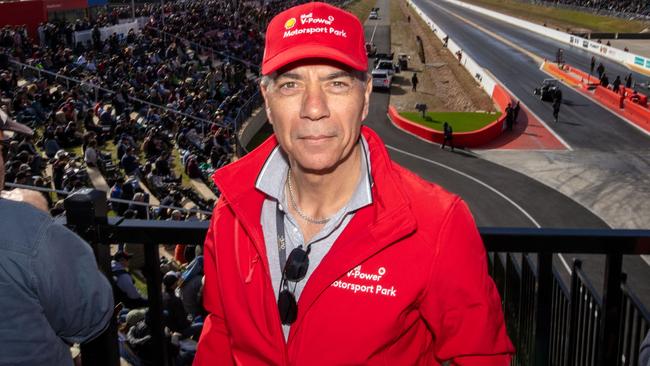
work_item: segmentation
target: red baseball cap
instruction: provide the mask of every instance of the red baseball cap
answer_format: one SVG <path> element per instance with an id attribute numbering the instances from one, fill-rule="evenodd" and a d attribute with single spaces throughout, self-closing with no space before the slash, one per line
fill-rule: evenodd
<path id="1" fill-rule="evenodd" d="M 368 63 L 365 48 L 364 28 L 358 18 L 352 14 L 333 6 L 320 2 L 312 2 L 291 8 L 275 16 L 268 25 L 266 33 L 265 50 L 262 65 L 262 75 L 268 75 L 282 67 L 293 62 L 305 59 L 316 58 L 332 60 L 348 66 L 355 70 L 366 71 Z"/>

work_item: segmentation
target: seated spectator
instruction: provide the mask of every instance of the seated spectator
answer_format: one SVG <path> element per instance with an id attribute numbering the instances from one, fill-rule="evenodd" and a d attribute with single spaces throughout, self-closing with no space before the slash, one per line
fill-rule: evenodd
<path id="1" fill-rule="evenodd" d="M 147 300 L 139 293 L 134 284 L 134 280 L 126 269 L 128 266 L 131 255 L 123 251 L 119 251 L 115 253 L 111 262 L 111 268 L 113 283 L 113 290 L 115 298 L 115 302 L 121 302 L 128 308 L 133 309 L 147 306 Z"/>
<path id="2" fill-rule="evenodd" d="M 139 321 L 128 330 L 126 337 L 127 344 L 137 357 L 141 366 L 155 366 L 153 361 L 157 352 L 160 352 L 155 347 L 151 333 L 152 329 L 151 318 L 149 311 L 147 310 L 144 315 L 144 319 Z"/>
<path id="3" fill-rule="evenodd" d="M 184 309 L 183 303 L 180 298 L 176 296 L 175 291 L 178 286 L 180 279 L 180 273 L 173 271 L 168 271 L 163 278 L 163 293 L 162 297 L 164 318 L 164 322 L 165 326 L 175 333 L 180 333 L 181 338 L 199 337 L 202 326 L 201 322 L 193 325 Z"/>
<path id="4" fill-rule="evenodd" d="M 54 137 L 53 133 L 50 132 L 46 132 L 43 144 L 43 147 L 45 151 L 46 156 L 50 159 L 53 159 L 55 155 L 61 148 L 57 141 Z"/>
<path id="5" fill-rule="evenodd" d="M 130 330 L 140 322 L 144 320 L 147 309 L 134 309 L 128 311 L 122 322 L 118 320 L 118 341 L 120 356 L 123 360 L 127 362 L 132 366 L 141 366 L 141 361 L 133 349 L 132 349 L 127 340 L 127 336 Z"/>
<path id="6" fill-rule="evenodd" d="M 144 220 L 148 219 L 148 210 L 147 206 L 139 203 L 149 203 L 145 201 L 145 194 L 142 192 L 138 192 L 134 194 L 133 199 L 131 200 L 135 201 L 129 205 L 129 209 L 136 211 L 136 219 L 140 219 Z"/>
<path id="7" fill-rule="evenodd" d="M 97 165 L 98 157 L 99 153 L 97 149 L 97 141 L 95 140 L 91 140 L 85 150 L 84 156 L 84 160 L 87 165 L 92 168 L 97 167 Z"/>
<path id="8" fill-rule="evenodd" d="M 196 179 L 201 177 L 201 171 L 200 171 L 197 157 L 194 155 L 192 155 L 188 158 L 186 167 L 185 172 L 189 177 L 191 179 Z"/>
<path id="9" fill-rule="evenodd" d="M 132 175 L 136 176 L 139 175 L 140 169 L 140 165 L 139 165 L 137 156 L 135 156 L 135 149 L 131 147 L 126 149 L 126 154 L 122 157 L 121 161 L 121 165 L 126 175 Z"/>
<path id="10" fill-rule="evenodd" d="M 180 287 L 180 295 L 185 311 L 194 319 L 205 315 L 205 310 L 202 305 L 202 284 L 204 272 L 203 271 L 203 256 L 197 256 L 186 268 L 182 275 L 182 281 Z"/>

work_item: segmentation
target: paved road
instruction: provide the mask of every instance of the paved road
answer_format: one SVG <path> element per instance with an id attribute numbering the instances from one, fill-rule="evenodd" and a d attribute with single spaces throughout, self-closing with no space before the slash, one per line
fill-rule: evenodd
<path id="1" fill-rule="evenodd" d="M 531 93 L 534 87 L 539 87 L 541 80 L 550 77 L 540 70 L 537 62 L 518 49 L 464 22 L 452 14 L 457 14 L 513 42 L 517 45 L 544 57 L 554 56 L 556 50 L 564 45 L 544 38 L 517 27 L 500 23 L 496 20 L 443 1 L 415 0 L 424 12 L 449 35 L 462 49 L 481 65 L 492 72 L 495 76 L 538 116 L 548 122 L 552 121 L 552 109 L 550 103 L 544 103 Z M 550 127 L 566 141 L 574 149 L 582 148 L 598 151 L 607 151 L 612 149 L 612 142 L 616 141 L 616 149 L 634 150 L 647 149 L 650 145 L 650 136 L 642 133 L 612 113 L 594 103 L 579 93 L 565 86 L 563 90 L 564 101 L 560 114 L 560 123 L 549 123 Z M 568 62 L 585 57 L 582 50 L 571 48 L 565 51 Z"/>
<path id="2" fill-rule="evenodd" d="M 388 146 L 394 160 L 417 173 L 424 178 L 460 195 L 469 205 L 479 226 L 524 227 L 549 227 L 600 228 L 607 227 L 606 223 L 586 208 L 561 193 L 522 174 L 468 154 L 453 154 L 405 133 L 393 126 L 386 116 L 390 96 L 386 93 L 375 92 L 371 98 L 371 111 L 365 123 L 380 134 Z M 495 68 L 508 70 L 509 88 L 526 103 L 537 104 L 535 113 L 542 115 L 546 106 L 530 95 L 530 91 L 544 77 L 531 60 L 517 50 L 513 50 L 476 30 L 468 29 L 466 25 L 453 24 L 466 42 L 466 52 L 480 60 L 491 59 Z M 571 115 L 581 122 L 592 131 L 590 137 L 574 132 L 576 125 L 567 125 L 565 135 L 571 136 L 570 144 L 595 149 L 608 146 L 599 144 L 615 138 L 602 136 L 604 127 L 601 122 L 595 126 L 587 125 L 589 117 L 597 120 L 607 112 L 576 93 L 565 93 L 565 98 L 575 110 Z M 377 4 L 380 8 L 380 20 L 366 22 L 366 39 L 371 38 L 381 52 L 390 48 L 390 35 L 388 5 L 387 0 L 379 0 Z M 643 279 L 650 275 L 650 268 L 638 257 L 625 258 L 624 268 L 630 275 L 630 286 L 636 289 L 646 303 L 650 303 L 650 289 Z M 592 279 L 596 288 L 602 288 L 602 275 L 605 259 L 601 256 L 580 256 L 584 261 L 583 267 Z M 623 121 L 618 121 L 623 127 L 619 137 L 632 147 L 648 146 L 647 139 L 631 128 L 627 128 Z M 538 79 L 516 78 L 526 72 L 537 73 Z M 559 269 L 563 265 L 556 256 L 554 262 Z M 503 63 L 504 55 L 508 55 L 509 62 Z M 565 278 L 567 271 L 561 270 Z"/>

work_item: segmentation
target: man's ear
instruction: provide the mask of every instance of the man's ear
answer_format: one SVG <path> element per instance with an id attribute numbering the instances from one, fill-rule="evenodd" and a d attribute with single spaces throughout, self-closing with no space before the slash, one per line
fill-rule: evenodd
<path id="1" fill-rule="evenodd" d="M 265 110 L 268 120 L 271 125 L 273 125 L 272 115 L 270 106 L 269 105 L 268 96 L 269 90 L 267 89 L 271 86 L 269 84 L 265 85 L 260 84 L 260 91 L 264 100 Z"/>
<path id="2" fill-rule="evenodd" d="M 372 92 L 372 78 L 369 74 L 365 83 L 364 98 L 364 103 L 361 120 L 363 121 L 367 116 L 369 112 L 370 96 Z"/>

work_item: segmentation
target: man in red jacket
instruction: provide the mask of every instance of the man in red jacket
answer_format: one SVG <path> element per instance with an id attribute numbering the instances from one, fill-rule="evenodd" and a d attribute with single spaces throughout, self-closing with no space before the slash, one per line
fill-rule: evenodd
<path id="1" fill-rule="evenodd" d="M 437 365 L 446 360 L 455 365 L 508 365 L 513 348 L 506 334 L 499 296 L 487 272 L 485 251 L 469 210 L 462 200 L 392 162 L 379 136 L 360 123 L 367 116 L 372 84 L 368 77 L 362 24 L 352 14 L 322 3 L 314 2 L 289 9 L 275 17 L 268 26 L 262 72 L 261 90 L 275 134 L 249 155 L 215 173 L 214 179 L 222 194 L 214 212 L 205 245 L 204 307 L 209 311 L 199 343 L 194 365 Z"/>

